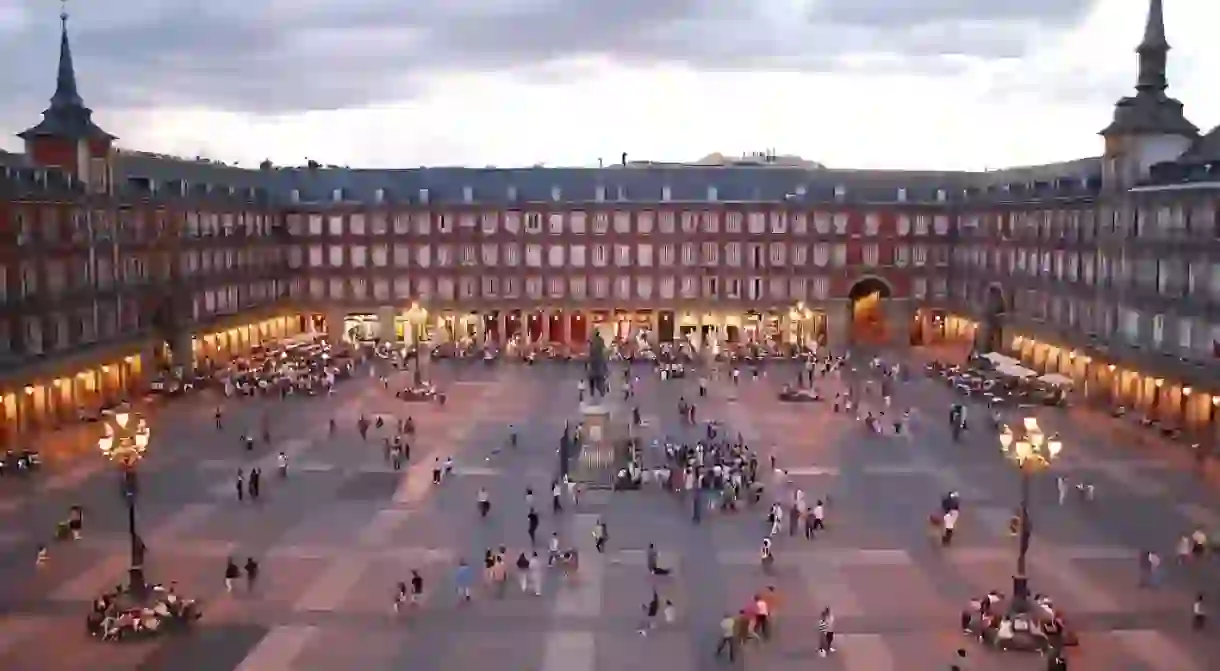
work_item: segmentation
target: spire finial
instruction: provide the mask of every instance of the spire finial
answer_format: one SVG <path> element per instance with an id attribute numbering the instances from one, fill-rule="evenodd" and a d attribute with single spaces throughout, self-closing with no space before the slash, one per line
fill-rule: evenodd
<path id="1" fill-rule="evenodd" d="M 67 27 L 68 14 L 67 9 L 67 0 L 61 0 L 61 39 L 56 90 L 52 98 L 52 107 L 59 108 L 70 108 L 79 107 L 83 104 L 78 92 L 77 85 Z"/>
<path id="2" fill-rule="evenodd" d="M 1138 91 L 1146 91 L 1154 93 L 1165 91 L 1168 87 L 1167 76 L 1167 58 L 1170 48 L 1165 35 L 1163 0 L 1149 0 L 1149 5 L 1144 35 L 1137 49 L 1139 56 L 1139 75 L 1136 87 Z"/>

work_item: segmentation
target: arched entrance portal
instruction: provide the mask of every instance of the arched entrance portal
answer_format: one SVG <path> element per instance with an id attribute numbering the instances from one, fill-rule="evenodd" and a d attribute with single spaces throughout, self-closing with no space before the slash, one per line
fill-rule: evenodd
<path id="1" fill-rule="evenodd" d="M 1007 308 L 1006 298 L 1000 285 L 995 283 L 988 286 L 984 299 L 983 322 L 983 327 L 980 331 L 979 341 L 975 345 L 981 352 L 995 352 L 1003 350 L 1003 331 Z"/>
<path id="2" fill-rule="evenodd" d="M 890 286 L 883 280 L 871 276 L 858 280 L 851 288 L 848 295 L 849 299 L 850 339 L 853 344 L 882 344 L 886 342 L 888 327 L 886 320 L 885 302 L 893 295 Z"/>

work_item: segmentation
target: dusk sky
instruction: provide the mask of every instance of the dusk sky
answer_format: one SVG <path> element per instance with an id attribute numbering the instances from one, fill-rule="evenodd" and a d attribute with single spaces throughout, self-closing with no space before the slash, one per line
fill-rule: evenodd
<path id="1" fill-rule="evenodd" d="M 365 167 L 411 167 L 423 165 L 596 165 L 599 157 L 615 162 L 623 151 L 638 159 L 693 160 L 714 151 L 735 154 L 771 148 L 842 168 L 980 168 L 1045 162 L 1098 154 L 1114 101 L 1132 90 L 1148 0 L 411 0 L 94 0 L 71 3 L 70 29 L 81 91 L 99 123 L 129 148 L 256 164 L 266 157 L 281 165 L 315 161 Z M 13 134 L 36 122 L 53 90 L 58 44 L 58 5 L 47 0 L 9 0 L 0 4 L 0 55 L 5 63 L 0 104 L 0 147 L 20 149 Z M 1220 1 L 1165 0 L 1172 95 L 1185 102 L 1188 117 L 1206 131 L 1220 123 L 1220 51 L 1214 44 Z"/>

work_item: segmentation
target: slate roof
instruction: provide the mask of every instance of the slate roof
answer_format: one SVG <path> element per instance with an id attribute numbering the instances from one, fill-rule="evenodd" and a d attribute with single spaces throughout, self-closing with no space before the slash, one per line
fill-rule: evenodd
<path id="1" fill-rule="evenodd" d="M 325 167 L 273 168 L 256 169 L 146 154 L 123 154 L 118 168 L 125 181 L 142 189 L 177 192 L 209 184 L 213 190 L 256 190 L 278 204 L 343 202 L 433 204 L 494 204 L 498 206 L 550 202 L 769 202 L 930 203 L 942 200 L 955 201 L 993 191 L 1016 192 L 1053 191 L 1077 193 L 1091 189 L 1100 176 L 1100 158 L 1089 158 L 1069 162 L 985 172 L 816 169 L 764 166 L 685 166 L 675 164 L 595 168 L 532 167 L 518 168 L 435 167 L 402 169 L 360 169 Z"/>

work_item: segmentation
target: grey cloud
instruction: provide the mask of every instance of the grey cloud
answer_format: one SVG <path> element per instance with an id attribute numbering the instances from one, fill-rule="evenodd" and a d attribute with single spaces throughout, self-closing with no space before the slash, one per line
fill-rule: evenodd
<path id="1" fill-rule="evenodd" d="M 95 109 L 187 105 L 266 114 L 373 104 L 408 97 L 419 76 L 452 72 L 529 70 L 585 56 L 600 56 L 631 64 L 681 64 L 704 70 L 828 71 L 851 68 L 844 61 L 860 55 L 885 54 L 896 69 L 952 70 L 949 54 L 988 59 L 1021 57 L 1036 43 L 1076 24 L 1095 0 L 1027 0 L 1018 4 L 991 0 L 455 0 L 127 0 L 100 5 L 81 3 L 71 27 L 83 95 Z M 24 64 L 0 74 L 0 87 L 13 94 L 0 104 L 0 122 L 7 125 L 17 106 L 25 122 L 49 95 L 53 79 L 57 24 L 45 0 L 11 0 L 34 19 L 1 27 L 0 59 Z M 557 67 L 545 70 L 551 78 L 561 76 Z"/>

